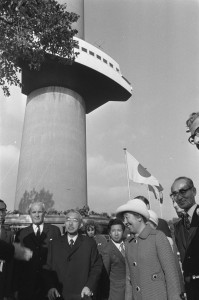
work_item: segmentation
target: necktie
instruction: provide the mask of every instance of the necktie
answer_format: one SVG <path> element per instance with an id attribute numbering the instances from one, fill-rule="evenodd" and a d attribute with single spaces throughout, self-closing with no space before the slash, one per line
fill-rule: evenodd
<path id="1" fill-rule="evenodd" d="M 121 254 L 125 257 L 125 251 L 124 244 L 123 241 L 120 245 L 120 250 Z"/>
<path id="2" fill-rule="evenodd" d="M 70 247 L 72 248 L 74 244 L 74 240 L 72 239 L 70 239 Z"/>
<path id="3" fill-rule="evenodd" d="M 39 239 L 40 235 L 40 227 L 41 226 L 37 225 L 37 228 L 36 237 L 38 237 Z"/>
<path id="4" fill-rule="evenodd" d="M 190 228 L 190 222 L 188 213 L 184 213 L 184 225 L 187 230 L 191 229 Z"/>

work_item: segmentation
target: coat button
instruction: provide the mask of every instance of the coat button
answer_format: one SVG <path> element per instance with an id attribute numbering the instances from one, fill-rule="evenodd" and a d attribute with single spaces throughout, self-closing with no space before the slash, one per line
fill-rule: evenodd
<path id="1" fill-rule="evenodd" d="M 138 240 L 134 239 L 134 243 L 137 243 L 137 241 Z"/>
<path id="2" fill-rule="evenodd" d="M 137 263 L 135 262 L 133 262 L 133 266 L 137 266 Z"/>
<path id="3" fill-rule="evenodd" d="M 138 292 L 140 291 L 140 287 L 138 285 L 136 288 L 137 293 Z"/>

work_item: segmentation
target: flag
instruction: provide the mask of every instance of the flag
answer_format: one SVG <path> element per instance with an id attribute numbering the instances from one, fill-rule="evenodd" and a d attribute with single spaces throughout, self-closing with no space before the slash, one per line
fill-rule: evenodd
<path id="1" fill-rule="evenodd" d="M 147 169 L 142 166 L 130 153 L 126 151 L 126 156 L 128 171 L 129 179 L 135 182 L 150 185 L 155 186 L 159 186 L 159 183 L 157 179 L 147 171 Z"/>
<path id="2" fill-rule="evenodd" d="M 148 185 L 149 192 L 150 190 L 154 195 L 155 198 L 159 200 L 162 205 L 163 201 L 163 195 L 162 190 L 163 192 L 163 188 L 160 183 L 159 186 L 156 186 Z"/>

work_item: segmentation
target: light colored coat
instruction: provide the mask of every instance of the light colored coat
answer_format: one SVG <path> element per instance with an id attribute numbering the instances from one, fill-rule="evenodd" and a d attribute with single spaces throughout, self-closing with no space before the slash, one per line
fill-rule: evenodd
<path id="1" fill-rule="evenodd" d="M 173 253 L 170 245 L 164 233 L 160 231 L 152 229 L 148 224 L 137 238 L 132 238 L 126 241 L 126 270 L 127 274 L 126 281 L 126 293 L 125 300 L 181 300 L 180 295 L 181 291 L 179 278 Z"/>

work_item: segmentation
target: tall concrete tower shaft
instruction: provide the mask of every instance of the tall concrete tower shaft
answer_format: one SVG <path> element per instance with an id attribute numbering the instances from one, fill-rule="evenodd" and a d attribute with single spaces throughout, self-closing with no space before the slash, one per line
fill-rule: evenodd
<path id="1" fill-rule="evenodd" d="M 53 208 L 62 211 L 71 208 L 79 207 L 80 208 L 87 204 L 87 181 L 86 158 L 86 113 L 90 112 L 108 101 L 125 101 L 131 96 L 132 90 L 130 83 L 125 79 L 121 73 L 118 63 L 105 53 L 83 40 L 84 34 L 83 24 L 84 14 L 83 0 L 70 0 L 68 3 L 68 11 L 73 11 L 78 13 L 80 17 L 77 27 L 80 36 L 75 39 L 79 42 L 76 50 L 79 54 L 75 61 L 72 65 L 64 65 L 53 60 L 46 61 L 39 72 L 35 71 L 30 71 L 25 65 L 22 69 L 22 92 L 27 95 L 27 101 L 24 124 L 18 173 L 15 205 L 15 209 L 20 208 L 24 213 L 27 208 L 24 193 L 29 192 L 34 189 L 39 192 L 40 190 L 44 189 L 53 195 L 54 204 Z"/>

